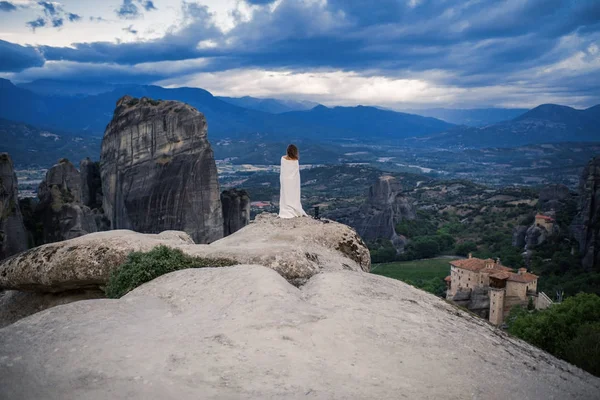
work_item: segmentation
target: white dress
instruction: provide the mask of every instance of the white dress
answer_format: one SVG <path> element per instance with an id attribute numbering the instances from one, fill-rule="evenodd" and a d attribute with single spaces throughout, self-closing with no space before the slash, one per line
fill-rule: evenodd
<path id="1" fill-rule="evenodd" d="M 284 157 L 281 158 L 280 183 L 280 201 L 279 205 L 280 209 L 279 214 L 279 218 L 291 218 L 305 216 L 307 215 L 303 209 L 301 204 L 300 187 L 301 189 L 299 166 L 298 160 L 288 160 Z"/>

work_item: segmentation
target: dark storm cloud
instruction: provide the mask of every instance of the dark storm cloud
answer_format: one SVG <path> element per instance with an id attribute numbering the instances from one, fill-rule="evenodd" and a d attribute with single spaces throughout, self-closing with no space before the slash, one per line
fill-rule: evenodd
<path id="1" fill-rule="evenodd" d="M 41 66 L 44 64 L 44 60 L 39 51 L 33 47 L 27 46 L 22 46 L 1 40 L 0 41 L 0 54 L 2 55 L 0 58 L 0 70 L 3 71 L 18 72 L 28 68 Z"/>
<path id="2" fill-rule="evenodd" d="M 18 8 L 12 3 L 7 1 L 0 1 L 0 11 L 8 12 L 13 11 L 14 11 Z"/>
<path id="3" fill-rule="evenodd" d="M 225 33 L 217 28 L 207 8 L 195 2 L 184 2 L 184 20 L 181 26 L 170 30 L 160 39 L 127 43 L 77 43 L 67 48 L 41 47 L 46 60 L 65 60 L 83 63 L 110 63 L 127 66 L 145 62 L 170 61 L 209 57 L 212 61 L 205 69 L 218 70 L 237 68 L 283 68 L 298 71 L 306 71 L 318 69 L 354 71 L 366 75 L 381 75 L 391 77 L 412 77 L 432 71 L 442 71 L 432 78 L 443 84 L 457 85 L 463 87 L 514 84 L 520 79 L 532 79 L 523 76 L 521 72 L 559 62 L 600 43 L 600 0 L 563 1 L 549 0 L 464 1 L 460 0 L 330 0 L 326 2 L 293 0 L 284 0 L 272 11 L 268 6 L 255 9 L 250 21 L 239 17 L 235 28 Z M 142 9 L 155 10 L 153 2 L 138 0 L 123 0 L 117 15 L 129 19 L 139 17 Z M 587 90 L 585 81 L 571 77 L 567 80 L 574 92 Z M 254 5 L 271 4 L 270 0 L 245 0 Z M 212 46 L 202 46 L 203 41 L 210 41 Z"/>

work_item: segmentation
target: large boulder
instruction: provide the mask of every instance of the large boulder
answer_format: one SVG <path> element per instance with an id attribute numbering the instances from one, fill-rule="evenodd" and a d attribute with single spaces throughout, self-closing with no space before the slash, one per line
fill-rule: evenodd
<path id="1" fill-rule="evenodd" d="M 40 185 L 38 191 L 39 203 L 36 210 L 37 217 L 41 220 L 43 227 L 43 243 L 59 242 L 88 234 L 97 231 L 97 225 L 93 214 L 89 207 L 85 206 L 81 203 L 81 174 L 68 159 L 62 159 L 47 171 L 46 178 Z"/>
<path id="2" fill-rule="evenodd" d="M 103 138 L 101 154 L 101 176 L 103 191 L 103 207 L 113 229 L 128 229 L 145 233 L 157 233 L 167 230 L 180 230 L 189 233 L 196 243 L 210 243 L 223 237 L 223 220 L 217 171 L 212 149 L 207 138 L 207 125 L 204 115 L 189 105 L 174 101 L 157 101 L 146 98 L 136 99 L 126 95 L 118 101 L 112 120 L 107 127 Z"/>
<path id="3" fill-rule="evenodd" d="M 434 296 L 389 278 L 343 271 L 316 275 L 302 288 L 295 288 L 273 271 L 262 266 L 243 265 L 234 267 L 183 270 L 160 277 L 138 288 L 119 300 L 88 300 L 57 307 L 36 314 L 0 330 L 0 398 L 15 399 L 224 399 L 396 399 L 402 397 L 410 399 L 516 398 L 531 399 L 596 399 L 600 389 L 600 380 L 530 345 L 511 337 L 480 319 L 457 309 Z"/>
<path id="4" fill-rule="evenodd" d="M 111 271 L 124 263 L 130 253 L 134 251 L 148 251 L 159 245 L 164 245 L 174 247 L 181 244 L 193 244 L 193 240 L 185 232 L 167 231 L 160 234 L 141 234 L 125 230 L 114 230 L 116 231 L 99 232 L 60 242 L 43 245 L 13 256 L 0 264 L 0 289 L 41 292 L 59 293 L 74 290 L 98 289 L 104 286 L 108 280 Z"/>
<path id="5" fill-rule="evenodd" d="M 230 190 L 226 190 L 221 193 L 221 200 L 223 211 L 223 218 L 224 222 L 223 227 L 225 237 L 239 230 L 248 224 L 250 220 L 250 199 L 248 194 L 245 190 L 231 189 Z"/>
<path id="6" fill-rule="evenodd" d="M 589 269 L 595 269 L 600 267 L 600 155 L 591 160 L 583 172 L 580 179 L 578 213 L 574 219 L 571 226 L 571 231 L 578 242 L 584 268 Z"/>
<path id="7" fill-rule="evenodd" d="M 123 230 L 94 233 L 68 241 L 41 246 L 12 257 L 0 264 L 0 288 L 18 290 L 45 292 L 59 292 L 78 289 L 90 289 L 102 287 L 107 281 L 111 271 L 123 263 L 131 251 L 147 251 L 161 244 L 180 249 L 188 254 L 203 257 L 232 259 L 240 263 L 260 264 L 275 270 L 292 283 L 300 285 L 318 272 L 342 270 L 370 271 L 370 258 L 369 251 L 354 230 L 344 225 L 326 220 L 319 221 L 309 218 L 281 219 L 273 214 L 261 214 L 249 225 L 225 238 L 208 245 L 196 245 L 186 233 L 172 231 L 159 234 L 144 234 Z"/>
<path id="8" fill-rule="evenodd" d="M 7 153 L 0 153 L 0 260 L 17 253 L 26 250 L 28 246 L 28 241 L 22 215 L 19 204 L 17 178 L 14 169 L 12 160 Z"/>
<path id="9" fill-rule="evenodd" d="M 547 239 L 549 232 L 545 228 L 536 225 L 532 225 L 527 229 L 525 239 L 525 243 L 526 249 L 530 249 L 543 243 Z"/>

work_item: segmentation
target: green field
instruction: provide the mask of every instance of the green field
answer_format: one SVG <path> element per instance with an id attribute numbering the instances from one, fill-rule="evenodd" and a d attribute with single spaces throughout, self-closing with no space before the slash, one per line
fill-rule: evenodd
<path id="1" fill-rule="evenodd" d="M 450 274 L 450 267 L 449 262 L 452 260 L 448 258 L 435 258 L 431 259 L 426 259 L 410 261 L 375 264 L 372 267 L 372 273 L 400 280 L 439 296 L 444 296 L 445 288 L 444 278 Z"/>

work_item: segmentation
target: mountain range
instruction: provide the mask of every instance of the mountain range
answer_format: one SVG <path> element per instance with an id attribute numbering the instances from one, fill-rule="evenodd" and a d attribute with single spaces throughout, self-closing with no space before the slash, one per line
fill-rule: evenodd
<path id="1" fill-rule="evenodd" d="M 407 140 L 407 145 L 442 147 L 470 147 L 474 148 L 497 147 L 512 147 L 530 144 L 567 142 L 600 142 L 600 104 L 581 111 L 570 107 L 551 104 L 543 104 L 511 120 L 483 127 L 456 126 L 443 133 L 417 138 L 411 138 Z"/>
<path id="2" fill-rule="evenodd" d="M 492 108 L 470 109 L 458 109 L 436 108 L 430 109 L 416 109 L 404 110 L 405 112 L 425 116 L 437 118 L 456 125 L 477 126 L 484 126 L 506 121 L 511 120 L 529 111 L 528 109 L 518 108 Z"/>
<path id="3" fill-rule="evenodd" d="M 34 165 L 49 167 L 56 163 L 59 158 L 67 158 L 77 165 L 81 159 L 88 157 L 95 159 L 99 158 L 102 136 L 79 136 L 54 130 L 50 131 L 38 128 L 34 126 L 16 122 L 0 118 L 0 135 L 1 141 L 0 152 L 8 152 L 17 166 Z"/>
<path id="4" fill-rule="evenodd" d="M 14 85 L 8 80 L 0 79 L 0 117 L 33 125 L 46 129 L 52 129 L 79 134 L 102 135 L 112 116 L 117 99 L 127 94 L 136 97 L 149 97 L 154 99 L 175 100 L 186 102 L 205 114 L 209 127 L 209 137 L 216 139 L 226 138 L 259 137 L 271 139 L 325 139 L 358 138 L 365 140 L 402 139 L 411 136 L 438 133 L 454 126 L 443 121 L 415 115 L 382 110 L 374 107 L 336 107 L 331 109 L 321 105 L 306 111 L 294 111 L 277 114 L 241 107 L 222 100 L 205 90 L 196 88 L 184 88 L 168 89 L 156 86 L 120 85 L 107 92 L 83 97 L 51 94 L 41 94 Z"/>
<path id="5" fill-rule="evenodd" d="M 16 85 L 5 79 L 0 79 L 0 118 L 6 119 L 2 123 L 0 151 L 13 151 L 22 155 L 45 149 L 47 137 L 24 133 L 40 131 L 56 135 L 60 138 L 49 147 L 55 149 L 64 143 L 68 147 L 73 146 L 76 155 L 82 151 L 81 145 L 95 148 L 113 114 L 117 100 L 124 95 L 184 101 L 202 111 L 207 118 L 210 138 L 214 140 L 232 139 L 246 140 L 250 143 L 283 143 L 291 141 L 339 144 L 347 140 L 369 144 L 384 144 L 420 147 L 455 148 L 515 147 L 521 145 L 573 141 L 600 141 L 600 105 L 583 110 L 552 104 L 545 104 L 524 112 L 520 109 L 476 109 L 468 110 L 432 109 L 420 111 L 449 120 L 485 125 L 481 126 L 456 125 L 437 118 L 367 106 L 345 107 L 327 107 L 316 103 L 274 99 L 218 97 L 200 88 L 163 88 L 158 86 L 109 84 L 45 80 Z M 26 140 L 15 139 L 21 133 Z"/>

